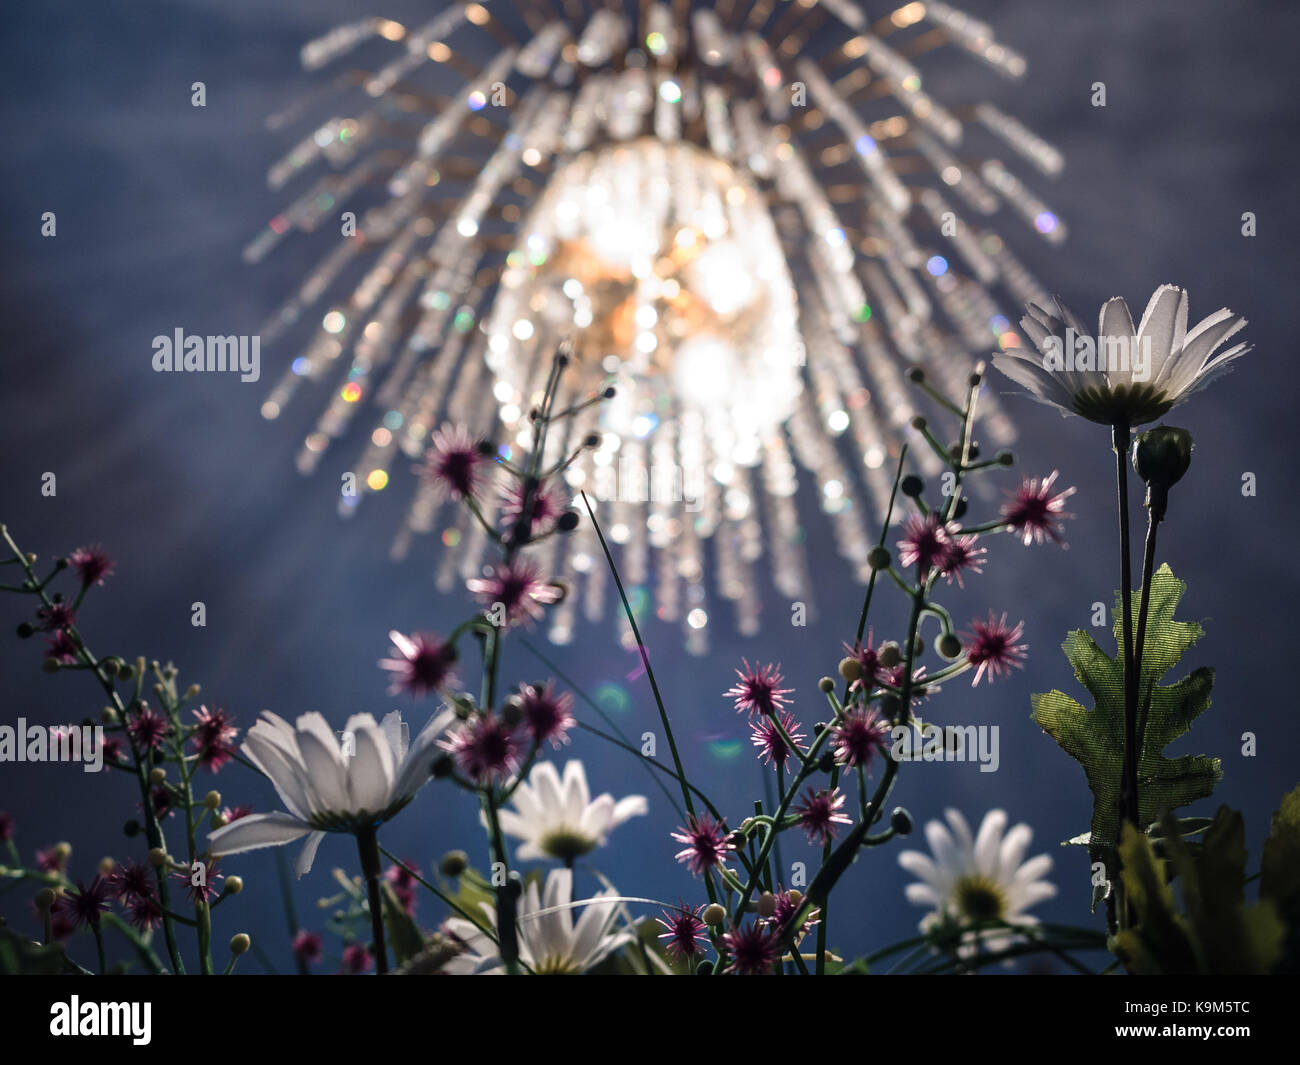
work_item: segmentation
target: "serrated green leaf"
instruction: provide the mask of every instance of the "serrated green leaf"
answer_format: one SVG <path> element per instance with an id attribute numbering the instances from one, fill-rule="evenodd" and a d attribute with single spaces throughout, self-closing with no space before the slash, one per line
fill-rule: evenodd
<path id="1" fill-rule="evenodd" d="M 1141 675 L 1140 702 L 1146 701 L 1145 713 L 1139 715 L 1141 746 L 1138 760 L 1139 818 L 1144 825 L 1160 821 L 1166 813 L 1211 794 L 1222 773 L 1219 760 L 1200 755 L 1165 758 L 1164 748 L 1187 732 L 1195 718 L 1209 706 L 1214 670 L 1201 667 L 1171 686 L 1159 683 L 1203 632 L 1197 623 L 1176 621 L 1173 616 L 1186 587 L 1164 564 L 1153 576 Z M 1119 823 L 1119 801 L 1124 748 L 1124 692 L 1122 655 L 1108 656 L 1085 631 L 1070 632 L 1062 646 L 1077 678 L 1093 697 L 1094 707 L 1091 711 L 1060 690 L 1031 696 L 1033 720 L 1082 766 L 1095 800 L 1088 842 L 1091 858 L 1112 868 Z M 1130 604 L 1135 628 L 1141 595 L 1134 591 Z M 1121 639 L 1122 619 L 1117 616 L 1115 627 L 1117 646 Z"/>
<path id="2" fill-rule="evenodd" d="M 1260 896 L 1273 901 L 1281 915 L 1293 929 L 1300 928 L 1300 786 L 1282 798 L 1281 806 L 1272 816 L 1271 833 L 1262 850 Z"/>

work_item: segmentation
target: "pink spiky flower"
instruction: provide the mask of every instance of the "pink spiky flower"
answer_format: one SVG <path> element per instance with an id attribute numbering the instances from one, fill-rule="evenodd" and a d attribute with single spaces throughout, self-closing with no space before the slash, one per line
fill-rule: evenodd
<path id="1" fill-rule="evenodd" d="M 706 927 L 700 916 L 702 905 L 693 910 L 682 904 L 674 909 L 663 911 L 664 916 L 656 919 L 667 931 L 659 935 L 660 940 L 667 940 L 666 949 L 678 959 L 693 958 L 703 953 L 701 943 L 707 940 Z"/>
<path id="2" fill-rule="evenodd" d="M 769 923 L 774 930 L 779 930 L 792 921 L 798 912 L 803 897 L 801 893 L 789 890 L 776 892 L 775 899 L 775 908 Z M 813 907 L 805 917 L 803 923 L 795 933 L 793 938 L 796 943 L 809 933 L 818 922 L 820 911 Z"/>
<path id="3" fill-rule="evenodd" d="M 93 585 L 102 585 L 105 578 L 112 574 L 114 566 L 112 561 L 99 545 L 83 546 L 76 549 L 69 555 L 67 561 L 77 570 L 84 588 Z"/>
<path id="4" fill-rule="evenodd" d="M 527 540 L 548 532 L 554 527 L 567 505 L 556 491 L 543 485 L 538 485 L 533 489 L 529 525 L 522 530 L 523 539 Z M 522 482 L 512 479 L 503 486 L 500 516 L 503 535 L 512 538 L 523 513 L 525 498 L 525 488 Z"/>
<path id="5" fill-rule="evenodd" d="M 745 670 L 736 669 L 739 681 L 723 694 L 734 699 L 736 709 L 752 716 L 757 712 L 765 716 L 770 716 L 783 710 L 787 701 L 784 696 L 792 694 L 793 690 L 780 688 L 783 678 L 778 663 L 751 667 L 747 660 L 741 659 Z"/>
<path id="6" fill-rule="evenodd" d="M 769 925 L 756 921 L 736 928 L 724 934 L 722 938 L 723 947 L 732 960 L 724 971 L 745 975 L 770 975 L 780 954 L 779 943 L 775 930 Z"/>
<path id="7" fill-rule="evenodd" d="M 79 652 L 76 643 L 65 629 L 58 629 L 53 637 L 47 641 L 48 647 L 47 657 L 53 658 L 62 663 L 67 664 L 75 661 Z"/>
<path id="8" fill-rule="evenodd" d="M 54 602 L 47 606 L 43 606 L 37 611 L 38 627 L 42 632 L 57 632 L 71 627 L 75 624 L 76 616 L 74 610 L 66 604 L 61 602 Z"/>
<path id="9" fill-rule="evenodd" d="M 900 564 L 905 567 L 916 566 L 923 576 L 934 567 L 941 567 L 949 549 L 955 524 L 943 522 L 936 511 L 925 515 L 910 515 L 903 524 L 903 538 L 897 542 Z"/>
<path id="10" fill-rule="evenodd" d="M 414 916 L 417 900 L 416 886 L 417 882 L 415 874 L 410 871 L 417 864 L 408 859 L 399 864 L 391 865 L 385 872 L 384 877 L 391 887 L 402 909 L 409 915 Z"/>
<path id="11" fill-rule="evenodd" d="M 516 696 L 524 725 L 537 746 L 549 741 L 554 749 L 558 749 L 569 741 L 567 733 L 576 723 L 573 713 L 574 697 L 570 692 L 555 693 L 553 681 L 548 681 L 542 686 L 526 684 L 521 685 Z"/>
<path id="12" fill-rule="evenodd" d="M 457 500 L 473 496 L 481 486 L 484 466 L 489 460 L 480 441 L 471 436 L 464 428 L 447 424 L 431 434 L 430 446 L 421 469 L 422 476 L 434 486 L 441 495 Z"/>
<path id="13" fill-rule="evenodd" d="M 542 580 L 539 567 L 529 559 L 517 558 L 513 562 L 490 566 L 483 577 L 467 580 L 467 588 L 492 609 L 499 603 L 504 610 L 506 624 L 527 624 L 542 619 L 544 606 L 554 604 L 562 598 L 563 592 L 558 586 Z"/>
<path id="14" fill-rule="evenodd" d="M 132 741 L 138 749 L 150 750 L 159 746 L 170 731 L 170 724 L 166 718 L 156 712 L 147 704 L 142 704 L 141 708 L 128 722 L 127 729 Z"/>
<path id="15" fill-rule="evenodd" d="M 810 843 L 824 845 L 834 837 L 838 825 L 849 825 L 853 820 L 841 811 L 846 797 L 837 787 L 817 790 L 809 789 L 792 811 L 799 819 L 799 825 L 806 833 Z"/>
<path id="16" fill-rule="evenodd" d="M 860 677 L 852 682 L 851 689 L 863 689 L 868 691 L 879 681 L 881 668 L 878 650 L 873 645 L 873 629 L 868 627 L 865 644 L 857 641 L 852 647 L 846 641 L 842 644 L 847 655 L 856 660 L 860 673 Z"/>
<path id="17" fill-rule="evenodd" d="M 194 904 L 209 903 L 221 893 L 217 881 L 224 879 L 224 874 L 219 871 L 219 861 L 211 860 L 202 865 L 203 876 L 199 876 L 199 870 L 184 869 L 173 874 L 173 878 L 181 882 L 186 893 Z"/>
<path id="18" fill-rule="evenodd" d="M 946 578 L 949 584 L 955 579 L 959 587 L 964 588 L 963 572 L 968 571 L 977 575 L 983 572 L 984 558 L 988 549 L 978 545 L 978 536 L 973 534 L 965 535 L 952 534 L 945 551 L 938 565 L 940 575 Z"/>
<path id="19" fill-rule="evenodd" d="M 230 715 L 222 708 L 208 709 L 205 704 L 193 712 L 197 722 L 191 737 L 198 755 L 198 764 L 215 773 L 235 757 L 235 750 L 232 743 L 239 730 L 233 724 Z"/>
<path id="20" fill-rule="evenodd" d="M 161 909 L 157 902 L 151 897 L 138 896 L 131 899 L 125 904 L 129 921 L 139 932 L 148 932 L 157 926 L 161 921 L 162 916 Z"/>
<path id="21" fill-rule="evenodd" d="M 343 948 L 340 974 L 356 975 L 366 971 L 373 965 L 373 958 L 367 946 L 360 943 L 352 943 Z"/>
<path id="22" fill-rule="evenodd" d="M 111 892 L 108 880 L 97 874 L 87 886 L 80 878 L 77 882 L 77 890 L 65 893 L 56 904 L 63 911 L 74 927 L 90 927 L 98 925 L 101 913 L 108 908 L 108 902 Z"/>
<path id="23" fill-rule="evenodd" d="M 1027 645 L 1018 642 L 1023 634 L 1023 622 L 1017 623 L 1014 627 L 1008 626 L 1006 612 L 997 620 L 990 610 L 987 621 L 973 620 L 970 633 L 962 634 L 970 664 L 977 667 L 972 686 L 977 685 L 986 672 L 990 681 L 1009 674 L 1011 667 L 1023 668 Z"/>
<path id="24" fill-rule="evenodd" d="M 109 883 L 115 897 L 124 901 L 129 901 L 136 898 L 153 898 L 156 875 L 151 867 L 132 859 L 125 865 L 118 863 L 108 878 Z"/>
<path id="25" fill-rule="evenodd" d="M 693 874 L 698 876 L 725 863 L 729 854 L 735 849 L 724 826 L 706 812 L 688 818 L 686 826 L 671 834 L 671 838 L 686 846 L 674 856 L 677 861 L 686 863 Z"/>
<path id="26" fill-rule="evenodd" d="M 436 692 L 456 682 L 453 666 L 458 656 L 454 645 L 445 642 L 435 633 L 415 633 L 407 636 L 393 629 L 388 636 L 395 650 L 395 656 L 379 661 L 378 666 L 392 674 L 388 694 L 392 695 L 404 692 L 416 697 Z"/>
<path id="27" fill-rule="evenodd" d="M 766 716 L 750 723 L 753 745 L 760 750 L 760 757 L 765 764 L 774 764 L 783 768 L 793 752 L 785 737 L 797 743 L 806 737 L 800 730 L 801 726 L 789 711 L 781 711 L 779 718 Z M 779 719 L 781 728 L 776 727 Z M 782 729 L 786 735 L 782 736 Z"/>
<path id="28" fill-rule="evenodd" d="M 887 750 L 890 728 L 889 724 L 875 708 L 866 707 L 852 710 L 845 714 L 838 723 L 832 726 L 832 751 L 834 759 L 838 764 L 854 767 L 868 768 L 876 755 Z"/>
<path id="29" fill-rule="evenodd" d="M 1052 491 L 1059 472 L 1055 470 L 1045 478 L 1025 478 L 1019 488 L 1003 506 L 1001 512 L 1011 531 L 1017 535 L 1025 546 L 1035 543 L 1040 543 L 1049 538 L 1059 545 L 1066 546 L 1061 532 L 1060 520 L 1073 517 L 1064 511 L 1065 500 L 1076 492 L 1074 486 L 1056 494 Z"/>
<path id="30" fill-rule="evenodd" d="M 478 785 L 503 781 L 519 770 L 520 764 L 520 744 L 515 732 L 497 717 L 491 714 L 482 714 L 458 727 L 447 739 L 439 741 L 439 746 L 451 754 L 462 773 Z"/>
<path id="31" fill-rule="evenodd" d="M 305 964 L 317 963 L 321 959 L 323 951 L 323 940 L 319 933 L 301 928 L 295 935 L 292 941 L 291 950 L 296 959 Z"/>

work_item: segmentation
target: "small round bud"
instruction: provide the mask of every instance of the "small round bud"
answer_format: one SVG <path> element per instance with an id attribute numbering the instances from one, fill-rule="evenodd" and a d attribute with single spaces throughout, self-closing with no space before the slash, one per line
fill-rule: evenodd
<path id="1" fill-rule="evenodd" d="M 914 383 L 922 383 L 925 379 L 925 375 L 923 369 L 918 366 L 911 366 L 907 372 L 908 379 Z"/>
<path id="2" fill-rule="evenodd" d="M 458 877 L 464 873 L 470 864 L 467 853 L 461 850 L 452 850 L 442 856 L 439 867 L 441 874 L 450 878 Z"/>
<path id="3" fill-rule="evenodd" d="M 887 641 L 880 646 L 878 653 L 878 660 L 881 666 L 888 669 L 892 669 L 900 663 L 902 658 L 899 646 L 895 641 Z"/>
<path id="4" fill-rule="evenodd" d="M 915 475 L 909 474 L 902 478 L 900 485 L 900 490 L 904 495 L 914 498 L 920 496 L 924 488 L 924 484 L 921 478 Z"/>
<path id="5" fill-rule="evenodd" d="M 726 920 L 727 914 L 725 908 L 717 903 L 713 903 L 705 907 L 702 916 L 704 923 L 711 926 L 721 926 Z"/>
<path id="6" fill-rule="evenodd" d="M 443 779 L 451 775 L 454 770 L 454 762 L 450 755 L 444 754 L 438 757 L 433 763 L 431 769 L 431 776 L 435 779 Z"/>
<path id="7" fill-rule="evenodd" d="M 475 449 L 480 456 L 489 457 L 495 455 L 496 449 L 492 442 L 488 440 L 481 440 L 476 445 Z"/>
<path id="8" fill-rule="evenodd" d="M 882 545 L 878 545 L 870 550 L 867 557 L 868 564 L 872 570 L 877 571 L 883 570 L 889 568 L 892 563 L 892 556 L 889 550 Z"/>
<path id="9" fill-rule="evenodd" d="M 124 663 L 119 659 L 111 657 L 101 662 L 105 673 L 110 676 L 115 676 L 119 674 L 121 667 Z"/>
<path id="10" fill-rule="evenodd" d="M 243 889 L 244 883 L 241 877 L 236 875 L 226 877 L 224 883 L 224 893 L 231 895 L 239 894 Z"/>
<path id="11" fill-rule="evenodd" d="M 27 552 L 25 556 L 29 564 L 35 564 L 38 560 L 38 555 L 33 552 Z"/>
<path id="12" fill-rule="evenodd" d="M 995 459 L 998 464 L 1005 467 L 1011 467 L 1014 463 L 1014 454 L 1009 450 L 1003 449 L 996 452 Z"/>
<path id="13" fill-rule="evenodd" d="M 1169 426 L 1161 425 L 1138 435 L 1133 447 L 1132 464 L 1137 473 L 1150 487 L 1166 490 L 1178 482 L 1189 469 L 1194 440 L 1187 430 Z"/>
<path id="14" fill-rule="evenodd" d="M 115 707 L 107 706 L 101 711 L 100 720 L 105 724 L 113 724 L 119 719 Z"/>
<path id="15" fill-rule="evenodd" d="M 199 684 L 195 683 L 190 685 L 187 689 L 184 696 L 185 699 L 192 699 L 198 696 L 201 692 L 201 688 Z"/>
<path id="16" fill-rule="evenodd" d="M 818 688 L 824 693 L 828 694 L 834 691 L 835 687 L 835 683 L 833 679 L 829 677 L 821 677 L 818 683 Z"/>
<path id="17" fill-rule="evenodd" d="M 928 422 L 923 416 L 917 415 L 912 418 L 910 422 L 912 429 L 919 431 L 923 431 L 927 428 Z"/>
<path id="18" fill-rule="evenodd" d="M 975 371 L 970 374 L 968 378 L 968 382 L 971 387 L 975 387 L 981 384 L 983 376 L 981 372 Z"/>
<path id="19" fill-rule="evenodd" d="M 751 829 L 754 823 L 753 818 L 747 818 L 742 821 L 738 831 L 747 836 Z"/>
<path id="20" fill-rule="evenodd" d="M 760 917 L 765 918 L 770 918 L 775 914 L 777 902 L 775 895 L 769 891 L 765 891 L 758 897 L 756 908 Z"/>
<path id="21" fill-rule="evenodd" d="M 219 791 L 211 790 L 204 796 L 204 806 L 209 810 L 215 810 L 221 805 L 222 797 Z"/>
<path id="22" fill-rule="evenodd" d="M 65 841 L 56 844 L 52 849 L 53 855 L 59 863 L 61 865 L 67 861 L 72 852 L 72 848 L 70 844 Z"/>
<path id="23" fill-rule="evenodd" d="M 26 639 L 31 637 L 35 633 L 35 629 L 29 622 L 22 622 L 17 627 L 17 634 L 20 639 Z"/>
<path id="24" fill-rule="evenodd" d="M 47 657 L 42 664 L 43 671 L 47 673 L 53 673 L 58 671 L 60 667 L 60 661 L 53 657 Z"/>
<path id="25" fill-rule="evenodd" d="M 123 826 L 124 835 L 129 838 L 133 838 L 139 835 L 141 827 L 138 821 L 130 819 Z"/>
<path id="26" fill-rule="evenodd" d="M 834 767 L 835 761 L 832 752 L 826 751 L 819 757 L 818 767 L 821 772 L 826 773 L 830 773 Z"/>
<path id="27" fill-rule="evenodd" d="M 224 827 L 227 822 L 220 812 L 215 811 L 211 814 L 210 823 L 212 829 Z"/>
<path id="28" fill-rule="evenodd" d="M 50 910 L 56 901 L 57 895 L 53 888 L 45 887 L 38 891 L 35 896 L 35 903 L 38 909 L 43 912 Z"/>
<path id="29" fill-rule="evenodd" d="M 570 532 L 577 528 L 580 521 L 580 516 L 576 510 L 566 510 L 558 517 L 556 527 L 561 532 Z"/>
<path id="30" fill-rule="evenodd" d="M 54 560 L 54 567 L 57 572 L 67 568 L 69 564 L 67 558 L 59 557 Z"/>
<path id="31" fill-rule="evenodd" d="M 147 858 L 148 864 L 155 868 L 161 868 L 167 863 L 168 859 L 166 852 L 162 847 L 154 847 L 148 853 Z"/>
<path id="32" fill-rule="evenodd" d="M 518 871 L 512 870 L 509 874 L 507 882 L 507 891 L 513 898 L 518 899 L 524 894 L 524 884 L 523 879 Z"/>
<path id="33" fill-rule="evenodd" d="M 880 703 L 880 710 L 883 716 L 889 720 L 896 720 L 901 709 L 901 700 L 895 695 L 890 692 L 882 696 Z M 914 689 L 913 695 L 918 699 L 920 696 L 920 689 Z"/>
<path id="34" fill-rule="evenodd" d="M 117 865 L 116 860 L 106 855 L 100 862 L 98 866 L 98 871 L 100 875 L 106 877 L 112 874 Z"/>
<path id="35" fill-rule="evenodd" d="M 956 660 L 962 654 L 962 646 L 960 641 L 954 633 L 944 633 L 936 640 L 936 651 L 943 658 L 950 661 Z"/>
<path id="36" fill-rule="evenodd" d="M 904 836 L 909 835 L 913 829 L 913 824 L 910 816 L 904 808 L 900 807 L 896 807 L 891 814 L 890 824 L 896 834 Z"/>
<path id="37" fill-rule="evenodd" d="M 617 393 L 617 389 L 613 386 L 609 386 L 602 393 L 604 399 L 613 399 Z"/>
<path id="38" fill-rule="evenodd" d="M 786 893 L 789 901 L 797 906 L 802 901 L 803 897 L 802 892 L 796 889 L 791 889 Z"/>
<path id="39" fill-rule="evenodd" d="M 593 432 L 588 434 L 584 439 L 583 443 L 586 448 L 594 450 L 599 447 L 602 441 L 602 437 L 598 434 Z"/>
<path id="40" fill-rule="evenodd" d="M 512 696 L 503 703 L 500 715 L 504 724 L 511 729 L 517 728 L 523 719 L 523 711 L 522 704 L 517 696 Z"/>
<path id="41" fill-rule="evenodd" d="M 850 656 L 842 659 L 839 664 L 838 671 L 843 679 L 850 682 L 857 680 L 861 677 L 861 663 L 855 658 Z"/>
<path id="42" fill-rule="evenodd" d="M 123 663 L 118 670 L 118 675 L 119 679 L 125 682 L 132 680 L 136 672 L 132 665 L 128 663 Z"/>
<path id="43" fill-rule="evenodd" d="M 238 933 L 231 938 L 229 946 L 232 955 L 239 956 L 247 952 L 251 947 L 251 939 L 249 935 L 245 933 Z"/>
<path id="44" fill-rule="evenodd" d="M 912 659 L 921 656 L 925 650 L 925 642 L 920 633 L 917 633 L 913 641 L 912 648 Z"/>
<path id="45" fill-rule="evenodd" d="M 167 777 L 166 768 L 159 766 L 152 768 L 149 774 L 149 782 L 155 786 L 161 785 L 166 782 Z"/>

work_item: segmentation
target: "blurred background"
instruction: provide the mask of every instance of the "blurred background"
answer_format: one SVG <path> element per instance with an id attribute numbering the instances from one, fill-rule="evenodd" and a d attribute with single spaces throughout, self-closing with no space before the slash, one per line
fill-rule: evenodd
<path id="1" fill-rule="evenodd" d="M 349 714 L 401 708 L 418 728 L 436 707 L 386 696 L 387 631 L 451 628 L 474 608 L 467 594 L 436 595 L 432 537 L 399 565 L 387 553 L 412 483 L 404 476 L 345 523 L 336 516 L 339 478 L 355 446 L 330 453 L 316 477 L 299 476 L 292 458 L 326 398 L 322 386 L 267 423 L 258 414 L 266 390 L 296 353 L 292 335 L 262 352 L 262 382 L 242 385 L 234 375 L 155 375 L 150 365 L 155 334 L 253 334 L 323 252 L 320 240 L 292 240 L 255 268 L 239 252 L 285 199 L 266 188 L 266 166 L 291 146 L 293 134 L 266 132 L 263 118 L 322 82 L 299 69 L 299 47 L 340 22 L 374 13 L 405 21 L 427 19 L 430 1 L 184 0 L 108 5 L 52 1 L 5 7 L 0 44 L 0 106 L 10 138 L 0 190 L 5 282 L 1 290 L 0 515 L 22 547 L 47 557 L 102 542 L 118 570 L 82 607 L 80 629 L 97 653 L 170 660 L 246 730 L 263 708 L 289 718 L 316 709 L 340 729 Z M 1244 810 L 1253 867 L 1279 797 L 1297 783 L 1295 699 L 1278 685 L 1293 655 L 1296 406 L 1293 340 L 1297 64 L 1300 8 L 1256 1 L 963 0 L 1031 63 L 1017 86 L 949 48 L 923 63 L 929 92 L 946 102 L 988 98 L 1061 147 L 1068 163 L 1061 179 L 1036 185 L 1072 230 L 1063 248 L 1017 240 L 1015 251 L 1088 322 L 1106 297 L 1126 295 L 1137 316 L 1156 285 L 1172 281 L 1189 289 L 1193 323 L 1224 305 L 1246 316 L 1252 351 L 1227 378 L 1167 419 L 1196 435 L 1194 466 L 1174 493 L 1158 556 L 1191 584 L 1180 611 L 1207 629 L 1181 668 L 1216 667 L 1214 705 L 1170 751 L 1221 756 L 1225 776 L 1214 797 L 1191 812 L 1211 814 L 1220 802 Z M 893 794 L 919 824 L 953 805 L 975 823 L 993 806 L 1034 828 L 1034 850 L 1052 853 L 1059 896 L 1034 911 L 1044 919 L 1091 926 L 1087 855 L 1059 842 L 1087 829 L 1092 803 L 1081 769 L 1029 720 L 1029 693 L 1059 687 L 1081 696 L 1058 645 L 1116 587 L 1113 461 L 1105 429 L 1007 395 L 1020 435 L 1017 470 L 998 475 L 1006 488 L 1055 468 L 1073 486 L 1067 551 L 993 539 L 986 573 L 944 600 L 963 621 L 993 609 L 1025 620 L 1029 666 L 993 686 L 952 683 L 934 704 L 940 720 L 1001 726 L 1001 768 L 985 775 L 974 764 L 914 766 Z M 723 696 L 741 659 L 780 662 L 805 726 L 822 713 L 816 679 L 832 672 L 856 625 L 863 590 L 843 570 L 806 482 L 800 490 L 814 571 L 815 620 L 799 629 L 770 589 L 761 634 L 749 640 L 716 623 L 708 656 L 686 657 L 678 630 L 646 616 L 643 629 L 691 776 L 738 820 L 766 786 L 743 720 Z M 60 839 L 73 845 L 72 874 L 88 878 L 102 856 L 137 856 L 143 847 L 121 833 L 139 798 L 125 776 L 83 774 L 77 766 L 1 764 L 0 808 L 14 816 L 23 857 Z M 622 827 L 589 859 L 625 893 L 696 902 L 700 884 L 672 860 L 676 813 L 635 759 L 580 733 L 558 759 L 582 758 L 594 792 L 646 793 L 652 812 Z M 910 935 L 924 911 L 906 903 L 895 846 L 864 854 L 839 888 L 830 946 L 850 957 Z M 629 736 L 660 728 L 646 679 L 609 626 L 585 626 L 567 648 L 530 636 Z M 0 637 L 1 719 L 56 723 L 98 714 L 103 700 L 83 673 L 42 674 L 43 641 Z M 432 785 L 380 837 L 388 848 L 427 869 L 452 847 L 486 867 L 487 847 L 471 797 Z M 217 943 L 246 930 L 278 967 L 291 968 L 275 877 L 275 851 L 257 851 L 222 863 L 245 878 L 245 894 L 217 911 Z M 295 890 L 304 924 L 320 927 L 316 898 L 335 893 L 330 868 L 356 866 L 350 841 L 331 836 Z M 228 802 L 277 809 L 271 787 L 234 764 L 211 780 Z M 549 675 L 528 649 L 509 641 L 505 679 L 511 683 Z M 884 587 L 872 615 L 876 634 L 899 631 L 904 603 Z M 15 891 L 0 906 L 13 925 L 36 931 L 26 897 Z M 25 599 L 0 598 L 5 633 L 27 618 Z M 781 859 L 814 863 L 813 851 L 788 834 Z M 428 927 L 443 915 L 427 893 L 416 912 Z M 57 212 L 57 238 L 40 237 L 42 212 Z M 206 82 L 207 108 L 190 106 L 191 82 Z M 190 626 L 193 602 L 206 603 L 207 627 Z M 57 473 L 57 496 L 41 496 L 43 472 Z M 1258 235 L 1242 236 L 1242 212 L 1254 212 Z M 1256 734 L 1257 755 L 1242 757 L 1242 733 Z M 1106 83 L 1107 107 L 1090 104 L 1097 81 Z M 1015 387 L 994 373 L 988 387 L 1010 395 Z M 1257 495 L 1242 496 L 1244 473 L 1256 475 Z M 335 940 L 322 967 L 338 964 Z"/>

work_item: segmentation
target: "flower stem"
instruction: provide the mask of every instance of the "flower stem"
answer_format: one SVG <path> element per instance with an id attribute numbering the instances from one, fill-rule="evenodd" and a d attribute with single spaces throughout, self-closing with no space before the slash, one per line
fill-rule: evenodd
<path id="1" fill-rule="evenodd" d="M 508 860 L 494 794 L 489 788 L 483 794 L 483 806 L 489 828 L 493 863 L 499 865 L 503 875 L 502 882 L 496 889 L 497 930 L 500 956 L 509 975 L 519 975 L 520 971 L 516 917 L 516 902 L 509 874 Z"/>
<path id="2" fill-rule="evenodd" d="M 1148 525 L 1144 552 L 1139 613 L 1135 638 L 1134 662 L 1135 684 L 1135 705 L 1140 704 L 1142 667 L 1149 608 L 1149 604 L 1154 567 L 1157 533 L 1158 526 L 1163 516 L 1158 507 L 1152 506 L 1149 509 Z M 1137 734 L 1140 745 L 1145 725 L 1145 721 L 1138 721 L 1137 726 Z"/>
<path id="3" fill-rule="evenodd" d="M 362 871 L 367 887 L 377 974 L 382 975 L 388 973 L 388 963 L 380 886 L 380 870 L 381 866 L 376 828 L 372 826 L 357 831 L 357 840 Z"/>
<path id="4" fill-rule="evenodd" d="M 1122 830 L 1122 823 L 1126 820 L 1140 831 L 1137 778 L 1136 682 L 1131 594 L 1131 564 L 1127 467 L 1130 429 L 1127 423 L 1117 423 L 1113 428 L 1113 445 L 1116 456 L 1117 484 L 1121 558 L 1121 588 L 1120 599 L 1124 692 L 1124 753 L 1121 772 L 1120 793 L 1120 824 L 1117 828 L 1116 845 Z M 1127 908 L 1122 894 L 1117 904 L 1118 925 L 1124 929 L 1128 924 Z"/>

